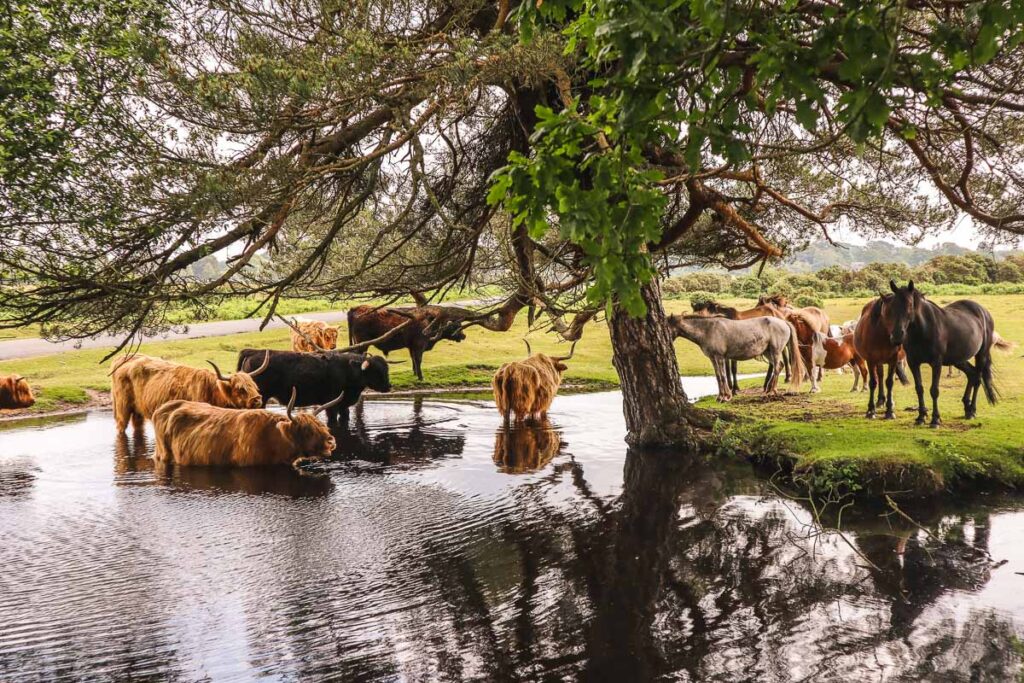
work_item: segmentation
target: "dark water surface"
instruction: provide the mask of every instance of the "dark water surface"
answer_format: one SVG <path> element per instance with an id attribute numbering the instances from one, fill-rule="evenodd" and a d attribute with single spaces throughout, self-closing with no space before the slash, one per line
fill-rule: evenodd
<path id="1" fill-rule="evenodd" d="M 0 426 L 0 681 L 69 680 L 456 680 L 919 681 L 1015 680 L 1019 669 L 1024 620 L 1024 522 L 1024 506 L 1000 498 L 915 515 L 925 527 L 875 513 L 849 524 L 847 537 L 821 532 L 805 507 L 772 493 L 747 467 L 626 452 L 618 393 L 560 397 L 548 427 L 504 432 L 491 404 L 429 400 L 368 402 L 339 436 L 339 457 L 311 476 L 290 471 L 153 470 L 151 440 L 116 439 L 110 413 Z"/>

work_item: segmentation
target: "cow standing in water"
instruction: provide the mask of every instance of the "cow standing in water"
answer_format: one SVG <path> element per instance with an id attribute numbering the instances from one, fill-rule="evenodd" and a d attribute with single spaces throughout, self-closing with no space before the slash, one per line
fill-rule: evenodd
<path id="1" fill-rule="evenodd" d="M 293 414 L 295 395 L 294 389 L 285 415 L 260 409 L 231 410 L 193 401 L 172 401 L 164 404 L 152 415 L 156 437 L 155 460 L 162 462 L 172 461 L 177 465 L 235 467 L 299 464 L 302 460 L 330 458 L 336 445 L 328 427 L 316 417 L 319 412 L 332 409 L 343 398 L 339 395 L 334 401 L 318 408 L 311 414 Z"/>
<path id="2" fill-rule="evenodd" d="M 0 409 L 21 409 L 30 407 L 35 404 L 35 399 L 27 380 L 19 375 L 11 375 L 13 376 L 0 377 Z"/>
<path id="3" fill-rule="evenodd" d="M 244 349 L 239 354 L 237 367 L 240 372 L 255 367 L 265 356 L 266 368 L 255 380 L 262 398 L 262 408 L 272 397 L 283 405 L 289 401 L 293 390 L 297 390 L 296 406 L 311 406 L 329 403 L 330 407 L 326 410 L 329 424 L 335 424 L 340 418 L 347 420 L 349 407 L 357 403 L 363 391 L 368 388 L 383 393 L 391 391 L 388 363 L 381 357 L 337 351 L 302 353 L 289 351 Z M 341 401 L 333 401 L 340 394 Z"/>
<path id="4" fill-rule="evenodd" d="M 191 367 L 152 357 L 139 355 L 117 359 L 112 368 L 111 395 L 117 432 L 122 434 L 130 420 L 136 431 L 140 431 L 146 419 L 151 419 L 155 411 L 164 403 L 175 400 L 195 401 L 225 408 L 259 408 L 262 402 L 255 378 L 265 371 L 269 360 L 269 352 L 260 364 L 254 365 L 250 372 L 239 372 L 229 377 L 223 375 L 216 364 L 207 360 L 214 370 Z"/>
<path id="5" fill-rule="evenodd" d="M 524 360 L 507 363 L 501 366 L 491 381 L 497 407 L 506 423 L 510 421 L 510 414 L 514 413 L 516 422 L 534 418 L 543 420 L 560 387 L 562 376 L 567 367 L 564 362 L 572 358 L 576 344 L 574 342 L 567 356 L 550 356 L 542 353 L 532 354 L 529 342 L 525 341 L 529 357 Z"/>
<path id="6" fill-rule="evenodd" d="M 444 306 L 422 306 L 414 308 L 386 308 L 380 309 L 370 306 L 358 306 L 348 311 L 349 344 L 353 345 L 382 337 L 394 329 L 404 325 L 400 331 L 386 339 L 374 344 L 386 357 L 389 352 L 404 348 L 409 350 L 413 371 L 419 380 L 423 381 L 422 360 L 424 352 L 431 350 L 441 340 L 460 342 L 467 339 L 458 320 L 445 317 Z"/>

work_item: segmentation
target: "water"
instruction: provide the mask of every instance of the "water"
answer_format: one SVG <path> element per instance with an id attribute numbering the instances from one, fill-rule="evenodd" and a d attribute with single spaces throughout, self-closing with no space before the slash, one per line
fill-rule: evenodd
<path id="1" fill-rule="evenodd" d="M 708 681 L 1013 680 L 1019 671 L 1024 589 L 1024 508 L 1012 501 L 989 499 L 955 508 L 915 512 L 924 530 L 893 516 L 864 515 L 844 538 L 815 527 L 808 509 L 773 492 L 745 466 L 626 452 L 617 393 L 559 397 L 547 428 L 504 432 L 492 404 L 433 400 L 368 402 L 339 436 L 339 458 L 306 475 L 289 470 L 153 470 L 151 440 L 115 439 L 111 414 L 101 413 L 0 426 L 0 681 L 69 680 L 658 680 Z"/>

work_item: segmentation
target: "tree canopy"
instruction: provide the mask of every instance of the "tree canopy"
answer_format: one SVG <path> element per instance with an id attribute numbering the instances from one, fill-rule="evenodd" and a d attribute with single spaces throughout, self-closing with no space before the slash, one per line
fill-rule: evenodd
<path id="1" fill-rule="evenodd" d="M 918 237 L 965 214 L 994 235 L 1024 234 L 1022 35 L 1024 0 L 838 2 L 692 0 L 636 3 L 595 0 L 496 1 L 306 0 L 182 2 L 70 0 L 58 3 L 10 3 L 0 22 L 0 52 L 25 56 L 1 62 L 3 97 L 0 212 L 0 271 L 18 274 L 0 287 L 0 320 L 6 325 L 45 322 L 53 335 L 83 336 L 103 331 L 131 334 L 166 324 L 169 309 L 235 294 L 262 294 L 268 316 L 281 295 L 395 295 L 485 281 L 503 283 L 509 297 L 475 322 L 504 330 L 522 307 L 537 307 L 563 336 L 578 337 L 584 323 L 614 303 L 636 315 L 647 308 L 640 290 L 658 271 L 675 265 L 713 263 L 736 267 L 773 259 L 824 235 L 841 220 L 867 234 Z M 192 277 L 190 268 L 212 254 L 228 254 L 228 268 L 213 279 Z"/>

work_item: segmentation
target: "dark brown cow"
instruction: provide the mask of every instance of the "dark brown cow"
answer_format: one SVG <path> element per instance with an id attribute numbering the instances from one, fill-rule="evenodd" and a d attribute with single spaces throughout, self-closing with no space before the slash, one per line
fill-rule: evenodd
<path id="1" fill-rule="evenodd" d="M 353 345 L 381 337 L 404 323 L 409 323 L 389 338 L 374 345 L 386 356 L 389 352 L 404 348 L 409 350 L 414 373 L 419 380 L 423 381 L 422 362 L 424 352 L 431 350 L 440 339 L 460 342 L 467 338 L 458 321 L 445 316 L 443 306 L 424 306 L 412 308 L 377 308 L 370 306 L 359 306 L 349 310 L 348 315 L 349 345 Z"/>
<path id="2" fill-rule="evenodd" d="M 19 375 L 10 375 L 12 376 L 0 377 L 0 409 L 18 409 L 31 407 L 36 402 L 28 382 L 24 378 Z"/>
<path id="3" fill-rule="evenodd" d="M 294 464 L 307 459 L 321 459 L 330 457 L 336 444 L 327 426 L 316 417 L 318 413 L 328 409 L 341 400 L 341 396 L 310 414 L 293 414 L 295 395 L 294 390 L 285 415 L 261 409 L 234 410 L 191 401 L 172 401 L 164 404 L 152 415 L 156 437 L 155 460 L 163 462 L 173 461 L 176 465 L 197 466 L 243 467 Z"/>

